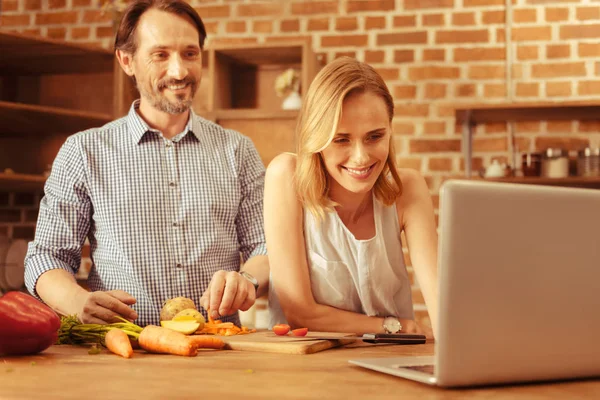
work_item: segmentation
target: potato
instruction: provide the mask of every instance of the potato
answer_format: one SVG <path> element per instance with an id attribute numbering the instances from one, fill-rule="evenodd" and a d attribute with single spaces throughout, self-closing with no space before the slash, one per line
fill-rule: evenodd
<path id="1" fill-rule="evenodd" d="M 184 320 L 189 319 L 196 322 L 200 324 L 200 327 L 197 329 L 203 329 L 205 324 L 205 319 L 201 313 L 197 310 L 192 308 L 183 310 L 176 314 L 173 318 L 174 321 Z"/>
<path id="2" fill-rule="evenodd" d="M 170 299 L 165 302 L 162 309 L 160 313 L 160 321 L 166 321 L 171 320 L 176 314 L 183 310 L 188 309 L 197 309 L 194 303 L 191 299 L 183 297 L 178 297 L 176 298 Z"/>

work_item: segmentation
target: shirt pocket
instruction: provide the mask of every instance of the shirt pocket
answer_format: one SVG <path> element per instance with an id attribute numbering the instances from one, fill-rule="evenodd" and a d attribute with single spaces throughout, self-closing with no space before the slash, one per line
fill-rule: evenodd
<path id="1" fill-rule="evenodd" d="M 346 264 L 340 261 L 329 261 L 313 251 L 309 251 L 310 270 L 311 286 L 313 295 L 317 303 L 349 311 L 357 312 L 361 312 L 361 308 L 360 303 L 353 278 Z"/>

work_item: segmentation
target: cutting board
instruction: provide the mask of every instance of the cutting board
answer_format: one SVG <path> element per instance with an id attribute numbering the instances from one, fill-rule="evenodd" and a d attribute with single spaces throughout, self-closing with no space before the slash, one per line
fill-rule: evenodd
<path id="1" fill-rule="evenodd" d="M 226 344 L 226 348 L 236 350 L 277 353 L 290 354 L 310 354 L 351 343 L 355 341 L 354 339 L 333 340 L 308 340 L 300 337 L 275 335 L 272 331 L 261 331 L 249 334 L 230 336 L 219 336 Z M 311 331 L 309 334 L 323 336 L 332 335 L 339 336 L 340 333 L 317 332 Z M 352 334 L 345 334 L 351 337 Z"/>

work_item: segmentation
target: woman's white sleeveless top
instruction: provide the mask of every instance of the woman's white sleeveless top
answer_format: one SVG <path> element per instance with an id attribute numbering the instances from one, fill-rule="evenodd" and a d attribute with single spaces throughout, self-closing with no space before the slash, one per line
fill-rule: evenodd
<path id="1" fill-rule="evenodd" d="M 327 213 L 324 220 L 320 224 L 310 211 L 304 209 L 304 231 L 308 264 L 313 295 L 317 303 L 371 316 L 394 316 L 399 318 L 414 319 L 410 282 L 404 261 L 396 205 L 386 206 L 373 196 L 376 235 L 368 240 L 357 240 L 352 233 L 348 230 L 335 211 Z M 270 327 L 278 323 L 287 323 L 271 282 L 269 290 Z"/>

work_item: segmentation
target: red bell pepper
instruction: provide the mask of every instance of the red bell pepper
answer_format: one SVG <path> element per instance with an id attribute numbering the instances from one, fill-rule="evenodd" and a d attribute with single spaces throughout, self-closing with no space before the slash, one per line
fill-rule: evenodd
<path id="1" fill-rule="evenodd" d="M 57 314 L 49 307 L 30 295 L 16 291 L 12 291 L 0 297 L 0 355 L 22 355 L 35 354 L 44 350 L 56 342 L 61 322 Z"/>

